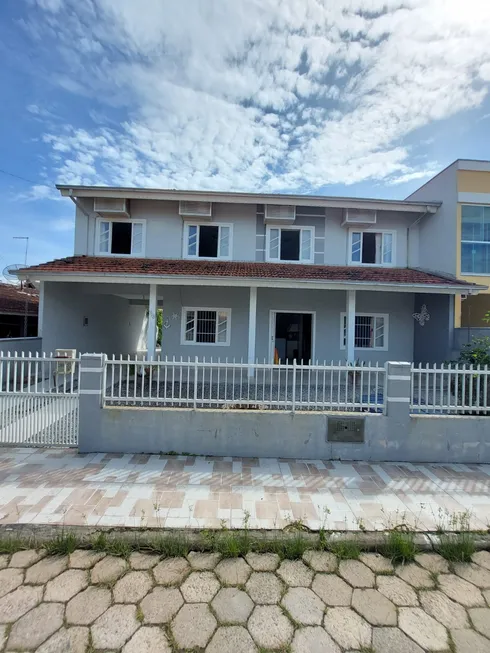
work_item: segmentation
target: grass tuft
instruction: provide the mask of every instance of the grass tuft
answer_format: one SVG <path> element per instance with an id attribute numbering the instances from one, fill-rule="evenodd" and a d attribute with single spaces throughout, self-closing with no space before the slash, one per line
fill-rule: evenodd
<path id="1" fill-rule="evenodd" d="M 70 532 L 66 533 L 62 531 L 60 534 L 53 539 L 44 543 L 43 547 L 49 555 L 67 555 L 73 553 L 76 549 L 80 547 L 80 541 L 74 533 Z"/>
<path id="2" fill-rule="evenodd" d="M 405 564 L 414 561 L 418 551 L 415 541 L 415 533 L 411 531 L 405 531 L 393 530 L 388 533 L 385 544 L 380 552 L 386 557 L 390 559 L 393 564 Z"/>
<path id="3" fill-rule="evenodd" d="M 24 540 L 24 539 L 12 536 L 13 537 L 5 537 L 0 539 L 0 554 L 12 554 L 22 550 L 33 549 L 37 548 L 37 544 L 31 540 Z"/>
<path id="4" fill-rule="evenodd" d="M 351 559 L 355 560 L 359 558 L 361 551 L 360 545 L 357 540 L 354 539 L 350 540 L 345 540 L 330 542 L 327 548 L 340 559 L 343 560 Z"/>
<path id="5" fill-rule="evenodd" d="M 165 533 L 152 538 L 147 545 L 150 551 L 158 554 L 164 558 L 186 556 L 192 548 L 186 536 L 181 533 Z"/>
<path id="6" fill-rule="evenodd" d="M 435 550 L 447 560 L 454 563 L 471 562 L 473 554 L 476 552 L 475 543 L 473 534 L 467 531 L 453 534 L 446 534 L 444 533 L 440 535 L 440 542 Z"/>

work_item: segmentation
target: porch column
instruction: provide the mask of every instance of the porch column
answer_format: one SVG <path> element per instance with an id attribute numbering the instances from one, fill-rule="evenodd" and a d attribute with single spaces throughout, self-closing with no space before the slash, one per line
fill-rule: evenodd
<path id="1" fill-rule="evenodd" d="M 355 323 L 356 301 L 356 290 L 349 290 L 346 292 L 347 296 L 346 317 L 346 354 L 347 362 L 351 363 L 355 361 Z"/>
<path id="2" fill-rule="evenodd" d="M 256 330 L 257 295 L 257 287 L 250 287 L 249 304 L 249 322 L 248 345 L 248 363 L 251 364 L 255 363 Z M 254 377 L 254 368 L 250 367 L 248 369 L 248 377 Z"/>
<path id="3" fill-rule="evenodd" d="M 157 331 L 156 319 L 157 317 L 157 284 L 150 284 L 149 301 L 148 325 L 147 336 L 147 355 L 149 359 L 156 357 Z"/>

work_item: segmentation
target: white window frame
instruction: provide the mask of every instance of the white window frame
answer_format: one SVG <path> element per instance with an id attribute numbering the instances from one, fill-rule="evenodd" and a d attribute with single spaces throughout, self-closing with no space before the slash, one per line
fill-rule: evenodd
<path id="1" fill-rule="evenodd" d="M 355 347 L 356 350 L 361 351 L 388 351 L 389 322 L 389 314 L 356 312 L 354 317 L 359 317 L 384 318 L 384 347 Z M 346 350 L 346 343 L 344 343 L 344 322 L 347 318 L 346 312 L 342 312 L 340 315 L 340 350 Z"/>
<path id="2" fill-rule="evenodd" d="M 233 223 L 228 223 L 190 220 L 184 222 L 183 254 L 183 259 L 204 260 L 208 260 L 212 261 L 217 260 L 232 260 L 233 248 Z M 194 226 L 198 228 L 197 245 L 199 244 L 199 231 L 201 226 L 211 226 L 219 228 L 218 235 L 218 257 L 202 257 L 197 254 L 193 255 L 188 254 L 189 238 L 189 228 Z M 229 227 L 229 252 L 228 256 L 219 256 L 219 245 L 221 229 L 223 227 Z"/>
<path id="3" fill-rule="evenodd" d="M 230 308 L 200 307 L 187 306 L 182 308 L 181 329 L 181 345 L 212 347 L 230 346 L 231 338 L 231 314 L 232 312 Z M 212 343 L 206 342 L 196 342 L 196 325 L 194 328 L 194 340 L 190 341 L 185 339 L 186 333 L 186 316 L 188 311 L 194 311 L 196 321 L 197 311 L 210 311 L 218 313 L 224 313 L 227 315 L 227 319 L 226 342 L 217 342 Z M 218 320 L 216 320 L 216 330 L 218 327 Z M 217 336 L 217 330 L 216 332 L 216 338 Z"/>
<path id="4" fill-rule="evenodd" d="M 95 248 L 94 246 L 95 255 L 107 257 L 114 257 L 119 258 L 123 257 L 132 258 L 140 258 L 145 257 L 146 249 L 146 220 L 134 219 L 123 219 L 115 217 L 109 218 L 100 217 L 96 219 L 95 242 Z M 109 244 L 111 244 L 112 238 L 112 227 L 113 223 L 129 223 L 133 226 L 135 224 L 142 224 L 142 250 L 140 253 L 122 254 L 100 251 L 101 223 L 109 223 Z M 133 245 L 133 238 L 132 236 L 131 249 Z"/>
<path id="5" fill-rule="evenodd" d="M 348 246 L 348 265 L 371 267 L 396 267 L 396 231 L 390 229 L 370 228 L 360 228 L 354 227 L 349 229 Z M 352 258 L 353 233 L 361 233 L 361 256 L 362 254 L 362 238 L 364 233 L 380 233 L 384 239 L 384 234 L 390 234 L 392 237 L 392 259 L 390 263 L 364 263 L 361 261 L 353 261 Z M 382 248 L 383 250 L 383 243 Z"/>
<path id="6" fill-rule="evenodd" d="M 266 243 L 265 260 L 268 262 L 297 264 L 313 264 L 315 255 L 315 226 L 282 225 L 280 224 L 268 224 L 266 227 Z M 281 252 L 280 251 L 280 240 L 279 243 L 279 258 L 270 258 L 270 234 L 272 229 L 278 229 L 279 231 L 290 230 L 300 231 L 300 256 L 301 254 L 301 233 L 309 230 L 311 239 L 310 250 L 310 259 L 290 260 L 280 259 Z"/>
<path id="7" fill-rule="evenodd" d="M 487 272 L 477 272 L 463 271 L 463 244 L 478 245 L 485 245 L 490 246 L 490 241 L 486 241 L 470 240 L 463 239 L 463 207 L 468 206 L 477 207 L 482 209 L 489 208 L 489 204 L 471 204 L 466 202 L 461 204 L 461 214 L 460 237 L 460 260 L 461 276 L 478 277 L 478 276 L 485 277 L 490 277 L 490 270 Z"/>

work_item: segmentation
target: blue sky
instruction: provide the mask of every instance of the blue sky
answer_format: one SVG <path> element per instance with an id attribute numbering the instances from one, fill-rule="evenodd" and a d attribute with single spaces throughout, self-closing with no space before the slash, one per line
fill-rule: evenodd
<path id="1" fill-rule="evenodd" d="M 29 263 L 70 255 L 73 241 L 73 205 L 53 191 L 54 183 L 92 184 L 311 193 L 402 198 L 456 158 L 490 158 L 490 2 L 484 0 L 205 0 L 1 0 L 0 5 L 0 169 L 24 179 L 0 173 L 0 267 L 23 261 L 24 244 L 12 236 L 30 236 Z"/>

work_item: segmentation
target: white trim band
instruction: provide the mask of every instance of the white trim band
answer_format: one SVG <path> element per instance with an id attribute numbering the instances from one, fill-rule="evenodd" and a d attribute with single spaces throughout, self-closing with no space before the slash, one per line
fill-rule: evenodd
<path id="1" fill-rule="evenodd" d="M 100 389 L 80 389 L 79 392 L 80 395 L 100 395 L 102 394 L 102 390 Z"/>
<path id="2" fill-rule="evenodd" d="M 389 375 L 388 374 L 387 379 L 390 380 L 409 381 L 411 381 L 411 376 L 409 375 Z"/>
<path id="3" fill-rule="evenodd" d="M 87 368 L 81 367 L 80 370 L 80 372 L 86 373 L 84 372 L 93 373 L 99 373 L 103 372 L 104 368 L 103 367 L 93 368 Z"/>
<path id="4" fill-rule="evenodd" d="M 408 397 L 387 397 L 386 400 L 386 402 L 397 403 L 410 403 L 410 398 Z"/>

